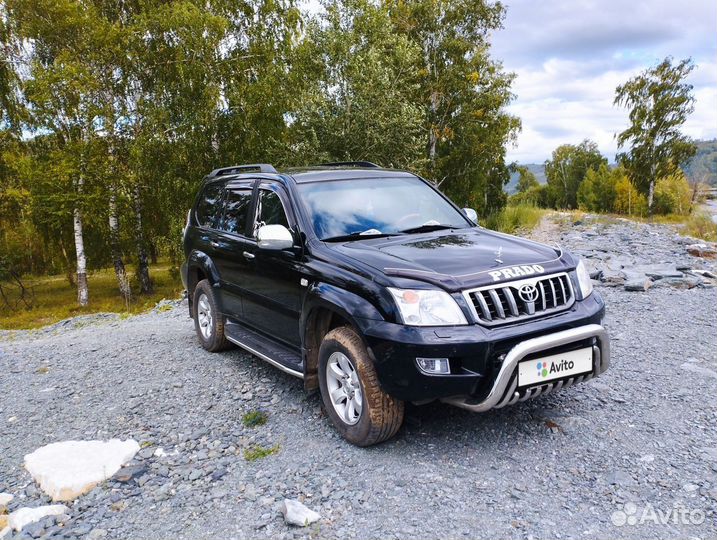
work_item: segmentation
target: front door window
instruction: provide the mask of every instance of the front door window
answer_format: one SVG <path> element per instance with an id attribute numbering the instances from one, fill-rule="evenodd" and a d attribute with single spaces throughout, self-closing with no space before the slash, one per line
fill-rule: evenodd
<path id="1" fill-rule="evenodd" d="M 289 229 L 289 226 L 285 211 L 281 201 L 277 193 L 269 190 L 261 189 L 259 192 L 257 211 L 253 234 L 256 237 L 257 232 L 260 227 L 266 225 L 279 224 Z"/>

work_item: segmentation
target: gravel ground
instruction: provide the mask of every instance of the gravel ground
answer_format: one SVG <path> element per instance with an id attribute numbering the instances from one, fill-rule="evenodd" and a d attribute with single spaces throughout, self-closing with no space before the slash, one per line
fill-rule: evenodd
<path id="1" fill-rule="evenodd" d="M 318 397 L 305 395 L 301 382 L 238 350 L 212 355 L 199 347 L 185 307 L 168 304 L 148 314 L 122 319 L 115 316 L 87 317 L 33 332 L 4 332 L 0 340 L 0 490 L 16 494 L 9 510 L 48 502 L 22 468 L 23 456 L 44 444 L 70 439 L 135 438 L 143 448 L 134 461 L 136 475 L 128 482 L 108 481 L 73 503 L 69 519 L 60 528 L 51 517 L 23 534 L 102 538 L 242 538 L 714 538 L 717 531 L 717 423 L 715 419 L 717 392 L 717 288 L 654 287 L 646 292 L 626 292 L 620 287 L 598 286 L 609 308 L 606 323 L 613 340 L 613 367 L 599 379 L 505 409 L 475 415 L 443 404 L 409 407 L 405 425 L 393 441 L 363 450 L 343 442 L 322 414 Z M 682 255 L 685 243 L 664 227 L 586 224 L 561 232 L 564 243 L 578 248 L 596 240 L 590 230 L 624 239 L 606 242 L 615 253 L 646 257 L 650 262 L 701 263 Z M 285 497 L 296 498 L 323 516 L 319 522 L 305 529 L 286 526 L 276 508 Z M 244 428 L 241 416 L 256 409 L 268 413 L 266 425 Z M 276 450 L 264 458 L 248 462 L 243 452 L 258 445 Z M 657 230 L 662 256 L 642 240 Z M 159 446 L 167 455 L 154 455 Z"/>

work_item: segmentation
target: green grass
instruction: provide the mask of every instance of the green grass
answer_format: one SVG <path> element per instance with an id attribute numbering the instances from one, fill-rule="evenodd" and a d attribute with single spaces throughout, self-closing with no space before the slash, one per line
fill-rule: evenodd
<path id="1" fill-rule="evenodd" d="M 652 217 L 655 222 L 672 224 L 676 225 L 679 230 L 680 234 L 697 238 L 708 241 L 717 241 L 717 223 L 713 222 L 710 215 L 707 212 L 697 211 L 687 215 L 676 215 L 656 216 Z"/>
<path id="2" fill-rule="evenodd" d="M 279 443 L 271 447 L 264 447 L 260 445 L 256 445 L 249 447 L 244 450 L 244 456 L 245 460 L 250 461 L 255 461 L 261 459 L 278 452 L 280 448 Z"/>
<path id="3" fill-rule="evenodd" d="M 88 276 L 90 304 L 82 309 L 77 304 L 76 289 L 70 286 L 65 276 L 27 277 L 23 279 L 25 285 L 32 288 L 34 292 L 34 303 L 32 309 L 25 309 L 22 305 L 12 310 L 0 305 L 0 329 L 32 329 L 51 324 L 70 317 L 101 312 L 115 312 L 127 316 L 151 309 L 159 301 L 166 298 L 177 298 L 183 289 L 180 281 L 170 275 L 168 262 L 161 261 L 150 268 L 150 274 L 154 284 L 154 293 L 150 295 L 133 294 L 128 307 L 119 294 L 114 269 L 104 269 L 91 272 Z M 17 289 L 12 283 L 3 283 L 3 287 L 11 299 L 15 298 Z M 129 270 L 130 281 L 134 276 Z"/>
<path id="4" fill-rule="evenodd" d="M 531 230 L 537 226 L 547 210 L 528 205 L 517 205 L 515 206 L 508 206 L 498 212 L 491 214 L 481 221 L 482 225 L 489 229 L 511 234 L 521 231 L 526 232 Z"/>
<path id="5" fill-rule="evenodd" d="M 242 422 L 245 427 L 253 427 L 260 426 L 266 424 L 268 417 L 267 413 L 258 410 L 254 410 L 244 414 L 242 418 Z"/>

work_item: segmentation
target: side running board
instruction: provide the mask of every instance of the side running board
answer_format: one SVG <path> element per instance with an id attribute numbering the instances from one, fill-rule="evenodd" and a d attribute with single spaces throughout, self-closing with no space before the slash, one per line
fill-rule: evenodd
<path id="1" fill-rule="evenodd" d="M 225 337 L 231 342 L 289 374 L 302 379 L 304 378 L 302 357 L 297 352 L 233 321 L 227 321 L 224 327 Z"/>

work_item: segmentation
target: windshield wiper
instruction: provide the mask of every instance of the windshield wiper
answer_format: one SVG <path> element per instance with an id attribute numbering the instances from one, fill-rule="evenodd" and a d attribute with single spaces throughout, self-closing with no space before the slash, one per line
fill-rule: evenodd
<path id="1" fill-rule="evenodd" d="M 347 241 L 380 238 L 399 235 L 404 234 L 399 232 L 387 233 L 368 233 L 355 232 L 347 234 L 329 237 L 320 239 L 325 242 L 330 242 Z"/>
<path id="2" fill-rule="evenodd" d="M 426 224 L 419 226 L 405 229 L 399 232 L 406 234 L 414 233 L 429 232 L 439 230 L 461 228 L 456 226 L 443 224 L 431 223 L 433 224 Z"/>

